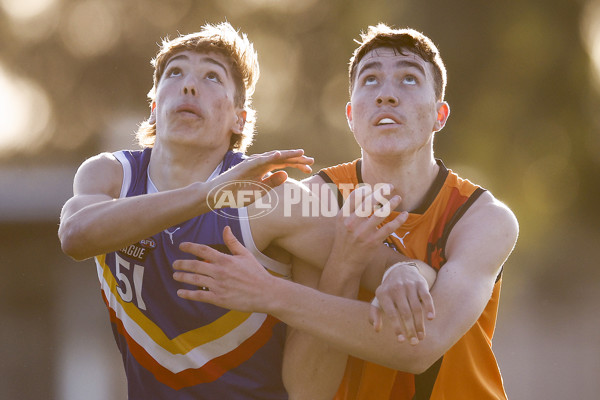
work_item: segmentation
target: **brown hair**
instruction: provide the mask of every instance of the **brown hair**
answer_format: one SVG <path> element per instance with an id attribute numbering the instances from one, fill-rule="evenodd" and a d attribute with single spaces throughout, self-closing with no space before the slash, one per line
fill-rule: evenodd
<path id="1" fill-rule="evenodd" d="M 229 150 L 237 150 L 244 152 L 252 142 L 255 124 L 255 112 L 251 107 L 251 100 L 259 74 L 259 68 L 257 56 L 252 43 L 248 39 L 246 35 L 237 31 L 226 21 L 217 25 L 207 24 L 203 26 L 199 32 L 180 36 L 172 40 L 164 38 L 155 58 L 151 62 L 154 68 L 153 86 L 148 94 L 149 100 L 154 101 L 157 88 L 167 63 L 174 54 L 187 50 L 195 51 L 201 53 L 216 52 L 226 56 L 231 60 L 232 74 L 236 89 L 234 100 L 235 105 L 246 110 L 247 114 L 242 135 L 232 134 Z M 156 123 L 150 123 L 148 119 L 141 123 L 136 134 L 139 144 L 144 147 L 151 147 L 155 144 L 156 132 Z"/>
<path id="2" fill-rule="evenodd" d="M 362 41 L 357 41 L 359 47 L 354 51 L 350 60 L 349 73 L 349 88 L 351 96 L 354 86 L 357 66 L 363 57 L 369 52 L 374 49 L 384 47 L 391 48 L 403 54 L 407 51 L 414 53 L 433 66 L 434 78 L 434 87 L 436 95 L 441 102 L 444 98 L 447 77 L 445 67 L 438 50 L 434 43 L 427 36 L 413 29 L 394 29 L 380 22 L 377 26 L 369 26 L 367 32 L 360 35 Z"/>

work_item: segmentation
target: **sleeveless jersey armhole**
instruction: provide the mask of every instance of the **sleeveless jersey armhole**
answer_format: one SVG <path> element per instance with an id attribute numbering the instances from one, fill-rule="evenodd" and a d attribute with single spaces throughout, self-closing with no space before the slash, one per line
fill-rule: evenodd
<path id="1" fill-rule="evenodd" d="M 291 265 L 280 262 L 269 257 L 260 251 L 258 249 L 253 239 L 248 217 L 247 208 L 238 208 L 240 227 L 244 245 L 266 269 L 286 279 L 291 279 Z"/>
<path id="2" fill-rule="evenodd" d="M 333 192 L 337 194 L 337 203 L 340 210 L 343 206 L 345 200 L 342 193 L 339 189 L 337 185 L 335 184 L 331 178 L 325 171 L 321 170 L 317 174 Z"/>
<path id="3" fill-rule="evenodd" d="M 126 197 L 129 188 L 131 184 L 132 174 L 131 169 L 131 165 L 129 160 L 126 156 L 123 151 L 119 151 L 113 153 L 113 154 L 121 164 L 123 169 L 123 181 L 120 194 L 120 198 Z"/>

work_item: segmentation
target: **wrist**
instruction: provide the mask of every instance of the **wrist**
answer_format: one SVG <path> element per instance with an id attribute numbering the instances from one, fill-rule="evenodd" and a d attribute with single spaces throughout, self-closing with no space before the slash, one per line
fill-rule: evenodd
<path id="1" fill-rule="evenodd" d="M 337 258 L 331 255 L 321 275 L 318 286 L 318 290 L 322 292 L 338 296 L 355 298 L 357 294 L 364 268 L 363 264 L 354 263 L 342 258 Z"/>
<path id="2" fill-rule="evenodd" d="M 196 215 L 198 215 L 206 213 L 213 209 L 215 202 L 211 200 L 209 195 L 213 185 L 208 182 L 194 182 L 189 187 L 193 193 L 194 202 L 196 206 Z"/>
<path id="3" fill-rule="evenodd" d="M 391 265 L 384 273 L 381 282 L 383 283 L 387 277 L 394 269 L 401 268 L 415 268 L 419 274 L 421 272 L 420 271 L 416 262 L 412 261 L 404 261 Z"/>
<path id="4" fill-rule="evenodd" d="M 261 309 L 264 313 L 269 314 L 283 321 L 286 321 L 286 312 L 293 308 L 294 302 L 296 286 L 300 286 L 299 285 L 287 279 L 274 277 L 272 276 L 269 283 L 268 289 L 262 291 L 262 295 L 260 295 L 262 305 Z"/>

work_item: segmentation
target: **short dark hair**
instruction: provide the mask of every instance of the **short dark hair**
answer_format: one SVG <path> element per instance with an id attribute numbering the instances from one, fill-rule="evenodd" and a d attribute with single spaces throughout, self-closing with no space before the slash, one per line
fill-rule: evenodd
<path id="1" fill-rule="evenodd" d="M 350 60 L 349 69 L 349 90 L 351 95 L 353 90 L 356 76 L 356 69 L 359 63 L 364 56 L 373 49 L 385 47 L 394 49 L 402 54 L 406 51 L 414 53 L 433 66 L 435 94 L 440 101 L 444 99 L 447 76 L 446 75 L 446 69 L 435 44 L 425 35 L 413 29 L 394 29 L 380 22 L 377 26 L 369 26 L 366 33 L 362 32 L 360 36 L 359 47 L 355 49 Z"/>

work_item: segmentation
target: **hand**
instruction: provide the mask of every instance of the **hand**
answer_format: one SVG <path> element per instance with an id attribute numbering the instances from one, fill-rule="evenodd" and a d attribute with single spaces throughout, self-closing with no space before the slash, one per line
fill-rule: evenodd
<path id="1" fill-rule="evenodd" d="M 253 181 L 258 182 L 273 188 L 281 184 L 286 181 L 288 174 L 284 171 L 279 171 L 273 172 L 273 170 L 289 167 L 295 168 L 305 173 L 312 173 L 311 165 L 314 163 L 314 159 L 304 155 L 304 150 L 298 149 L 296 150 L 276 150 L 260 154 L 250 155 L 247 159 L 233 167 L 218 177 L 216 181 L 222 182 L 240 180 Z"/>
<path id="2" fill-rule="evenodd" d="M 296 168 L 303 172 L 308 173 L 312 171 L 311 166 L 315 159 L 305 156 L 302 148 L 297 150 L 278 150 L 250 156 L 245 160 L 233 167 L 210 182 L 210 189 L 207 196 L 207 205 L 213 210 L 226 207 L 241 208 L 251 204 L 271 189 L 280 185 L 287 180 L 288 174 L 282 170 L 271 172 L 274 170 L 289 167 Z"/>
<path id="3" fill-rule="evenodd" d="M 176 260 L 172 267 L 177 270 L 173 276 L 176 281 L 193 285 L 205 289 L 193 290 L 181 289 L 176 293 L 181 298 L 209 303 L 225 308 L 248 312 L 264 312 L 265 303 L 261 300 L 271 283 L 271 279 L 278 279 L 271 276 L 255 258 L 235 237 L 228 226 L 224 228 L 223 237 L 225 243 L 232 255 L 222 253 L 208 246 L 188 242 L 180 244 L 180 249 L 203 260 Z"/>
<path id="4" fill-rule="evenodd" d="M 403 212 L 383 226 L 379 227 L 394 209 L 400 204 L 401 198 L 396 195 L 387 200 L 392 188 L 392 185 L 380 185 L 373 192 L 369 186 L 361 186 L 350 194 L 336 218 L 336 231 L 333 245 L 330 255 L 330 262 L 333 257 L 338 257 L 345 262 L 328 263 L 328 268 L 339 266 L 344 268 L 339 271 L 345 274 L 353 272 L 360 276 L 378 250 L 379 251 L 385 239 L 400 227 L 407 219 L 409 213 Z"/>
<path id="5" fill-rule="evenodd" d="M 427 319 L 432 320 L 435 316 L 434 304 L 428 288 L 428 283 L 422 275 L 414 262 L 400 262 L 389 268 L 376 292 L 376 296 L 371 304 L 370 320 L 376 331 L 380 331 L 383 323 L 383 312 L 389 317 L 399 341 L 404 342 L 407 338 L 411 344 L 415 345 L 425 338 L 424 315 L 427 314 Z"/>

